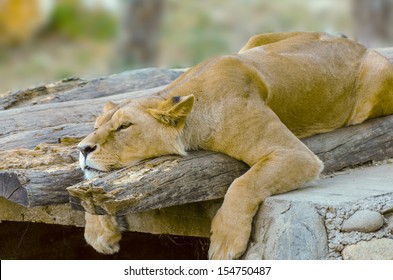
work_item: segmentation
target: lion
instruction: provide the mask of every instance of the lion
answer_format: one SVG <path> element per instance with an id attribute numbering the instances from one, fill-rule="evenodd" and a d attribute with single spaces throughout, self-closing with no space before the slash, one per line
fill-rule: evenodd
<path id="1" fill-rule="evenodd" d="M 317 178 L 323 169 L 323 163 L 299 140 L 305 137 L 334 130 L 341 127 L 359 124 L 368 119 L 393 113 L 393 66 L 382 55 L 352 40 L 323 33 L 310 32 L 260 34 L 252 37 L 238 53 L 209 59 L 190 69 L 157 94 L 152 96 L 128 100 L 119 104 L 109 102 L 105 105 L 103 114 L 96 119 L 95 131 L 80 142 L 80 165 L 87 178 L 130 165 L 145 159 L 171 154 L 183 156 L 190 150 L 201 149 L 224 153 L 248 164 L 251 168 L 231 184 L 219 209 L 212 220 L 209 254 L 210 259 L 239 259 L 246 250 L 251 231 L 253 218 L 259 206 L 267 197 L 293 190 Z M 108 216 L 97 216 L 86 213 L 85 237 L 88 243 L 101 253 L 111 254 L 118 251 L 122 227 L 127 227 L 119 218 Z"/>

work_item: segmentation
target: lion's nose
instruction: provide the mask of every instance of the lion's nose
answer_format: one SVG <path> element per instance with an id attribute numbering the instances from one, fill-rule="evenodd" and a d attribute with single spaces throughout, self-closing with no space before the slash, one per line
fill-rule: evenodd
<path id="1" fill-rule="evenodd" d="M 83 146 L 78 146 L 79 149 L 83 156 L 86 158 L 88 154 L 96 150 L 97 146 L 96 145 L 92 146 L 90 145 L 81 145 Z"/>

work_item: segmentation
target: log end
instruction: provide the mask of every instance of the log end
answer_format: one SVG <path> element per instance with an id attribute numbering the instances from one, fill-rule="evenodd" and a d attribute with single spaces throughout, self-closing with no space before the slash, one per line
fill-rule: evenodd
<path id="1" fill-rule="evenodd" d="M 16 173 L 10 172 L 0 172 L 0 195 L 9 200 L 18 204 L 28 207 L 29 205 L 28 195 L 26 189 L 22 187 L 22 186 L 20 182 Z"/>
<path id="2" fill-rule="evenodd" d="M 80 184 L 66 188 L 69 194 L 69 203 L 73 209 L 81 211 L 85 211 L 92 214 L 101 215 L 107 214 L 114 215 L 116 214 L 116 212 L 112 212 L 102 208 L 102 205 L 105 205 L 105 202 L 114 198 L 112 194 L 105 191 L 103 187 L 95 187 L 88 183 L 81 182 Z"/>

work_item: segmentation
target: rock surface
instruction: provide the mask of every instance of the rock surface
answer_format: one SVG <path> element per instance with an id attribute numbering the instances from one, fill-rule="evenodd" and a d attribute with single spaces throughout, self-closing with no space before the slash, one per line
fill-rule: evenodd
<path id="1" fill-rule="evenodd" d="M 357 231 L 362 232 L 373 232 L 378 230 L 384 225 L 384 220 L 383 216 L 379 213 L 374 211 L 366 210 L 359 210 L 353 214 L 350 218 L 344 221 L 342 225 L 342 231 L 345 232 Z"/>
<path id="2" fill-rule="evenodd" d="M 267 198 L 260 208 L 255 218 L 250 245 L 243 259 L 343 259 L 343 250 L 345 249 L 347 259 L 356 257 L 348 255 L 359 246 L 351 247 L 372 240 L 393 240 L 392 232 L 393 224 L 393 190 L 391 184 L 393 177 L 393 164 L 365 167 L 353 170 L 348 170 L 327 178 L 317 181 L 313 185 L 290 192 Z M 370 249 L 370 259 L 386 259 L 390 256 L 379 249 L 375 252 Z M 387 248 L 391 241 L 384 241 Z M 364 253 L 367 259 L 367 252 L 365 248 Z"/>
<path id="3" fill-rule="evenodd" d="M 254 221 L 254 230 L 252 236 L 254 243 L 248 251 L 246 259 L 268 259 L 291 260 L 305 260 L 326 259 L 328 250 L 327 245 L 327 235 L 322 218 L 311 203 L 287 202 L 283 202 L 269 200 L 265 202 Z M 263 213 L 271 213 L 266 215 Z"/>
<path id="4" fill-rule="evenodd" d="M 369 241 L 360 241 L 359 243 L 345 247 L 342 253 L 344 259 L 347 260 L 393 260 L 393 239 L 385 238 L 380 239 L 373 239 Z"/>
<path id="5" fill-rule="evenodd" d="M 391 209 L 388 210 L 388 211 L 384 213 L 384 217 L 387 225 L 387 227 L 390 233 L 393 234 L 393 210 Z"/>
<path id="6" fill-rule="evenodd" d="M 290 209 L 274 221 L 269 230 L 269 236 L 267 240 L 264 259 L 276 259 L 299 260 L 326 259 L 327 251 L 327 237 L 326 230 L 324 226 L 322 218 L 318 214 L 315 208 L 308 203 L 292 203 Z"/>

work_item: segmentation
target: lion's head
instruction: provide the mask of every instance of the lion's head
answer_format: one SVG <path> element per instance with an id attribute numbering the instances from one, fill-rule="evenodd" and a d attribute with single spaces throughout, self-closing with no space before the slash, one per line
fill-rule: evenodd
<path id="1" fill-rule="evenodd" d="M 193 106 L 194 100 L 194 95 L 178 97 L 178 96 L 165 100 L 160 97 L 143 98 L 126 101 L 120 104 L 109 102 L 105 105 L 103 114 L 97 118 L 95 125 L 95 131 L 90 134 L 79 143 L 78 147 L 80 151 L 80 164 L 81 168 L 85 173 L 86 178 L 91 178 L 101 173 L 121 168 L 145 159 L 156 157 L 168 154 L 174 154 L 185 155 L 185 148 L 180 137 L 187 117 Z"/>

